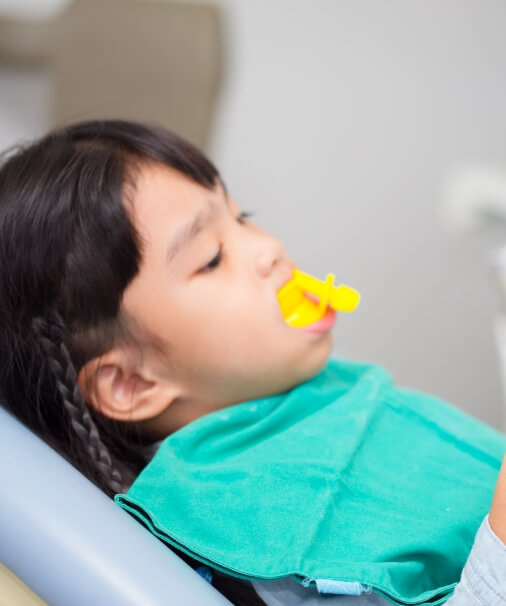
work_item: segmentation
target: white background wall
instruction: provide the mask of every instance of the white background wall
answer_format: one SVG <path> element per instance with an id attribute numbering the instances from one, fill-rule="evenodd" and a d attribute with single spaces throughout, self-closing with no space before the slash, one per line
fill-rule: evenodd
<path id="1" fill-rule="evenodd" d="M 229 188 L 244 210 L 255 210 L 258 223 L 280 236 L 302 269 L 323 276 L 330 271 L 363 294 L 360 308 L 351 315 L 342 314 L 335 329 L 336 348 L 347 357 L 381 363 L 391 371 L 398 384 L 434 393 L 499 427 L 503 399 L 492 325 L 499 303 L 486 254 L 505 239 L 500 230 L 457 236 L 445 234 L 438 221 L 440 187 L 450 171 L 470 162 L 506 166 L 506 3 L 498 0 L 221 0 L 225 21 L 228 52 L 226 58 L 227 74 L 210 150 Z M 0 130 L 12 109 L 8 94 L 10 85 L 0 72 Z M 32 107 L 40 108 L 36 94 L 31 96 Z M 43 84 L 39 103 L 44 103 Z"/>

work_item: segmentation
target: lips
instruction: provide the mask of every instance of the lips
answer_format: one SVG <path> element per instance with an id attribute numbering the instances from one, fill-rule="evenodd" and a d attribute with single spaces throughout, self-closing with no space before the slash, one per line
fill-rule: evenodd
<path id="1" fill-rule="evenodd" d="M 301 330 L 306 332 L 319 333 L 329 332 L 334 325 L 337 318 L 337 312 L 330 307 L 328 305 L 325 314 L 322 318 L 308 325 L 295 327 L 297 330 Z M 319 298 L 315 295 L 304 290 L 304 296 L 308 299 L 317 304 L 319 303 Z"/>
<path id="2" fill-rule="evenodd" d="M 331 308 L 327 306 L 327 310 L 324 316 L 319 320 L 309 325 L 298 328 L 300 330 L 307 332 L 318 333 L 322 333 L 327 332 L 334 326 L 336 319 L 337 315 L 335 311 Z"/>

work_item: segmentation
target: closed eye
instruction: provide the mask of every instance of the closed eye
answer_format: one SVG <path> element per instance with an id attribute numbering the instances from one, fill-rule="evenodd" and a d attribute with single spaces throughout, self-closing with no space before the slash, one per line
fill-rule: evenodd
<path id="1" fill-rule="evenodd" d="M 206 273 L 213 270 L 220 265 L 221 261 L 222 261 L 223 251 L 223 247 L 224 246 L 220 245 L 218 252 L 213 259 L 200 270 L 200 273 Z"/>
<path id="2" fill-rule="evenodd" d="M 236 220 L 241 224 L 243 224 L 246 220 L 252 216 L 253 216 L 254 213 L 250 212 L 241 212 L 239 216 L 238 216 Z"/>
<path id="3" fill-rule="evenodd" d="M 224 254 L 223 245 L 220 244 L 219 250 L 215 256 L 211 260 L 211 261 L 202 268 L 199 273 L 207 273 L 214 270 L 219 266 L 223 259 Z M 241 212 L 237 218 L 237 222 L 241 224 L 241 225 L 245 223 L 247 219 L 254 214 L 250 212 Z"/>

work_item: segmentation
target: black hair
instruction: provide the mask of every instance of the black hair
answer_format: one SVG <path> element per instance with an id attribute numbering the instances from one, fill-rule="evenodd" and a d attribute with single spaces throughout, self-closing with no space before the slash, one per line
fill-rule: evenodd
<path id="1" fill-rule="evenodd" d="M 152 162 L 164 163 L 202 186 L 212 189 L 220 178 L 216 169 L 204 155 L 190 144 L 162 128 L 133 122 L 111 120 L 84 122 L 54 130 L 42 138 L 7 155 L 0 171 L 0 402 L 109 496 L 125 491 L 150 458 L 149 445 L 135 424 L 116 421 L 105 417 L 85 402 L 77 383 L 77 373 L 85 362 L 107 351 L 121 340 L 131 337 L 130 321 L 120 309 L 123 292 L 138 272 L 142 256 L 142 241 L 127 213 L 128 198 L 135 187 L 136 171 L 144 164 Z M 250 584 L 215 574 L 217 587 L 237 604 L 263 604 Z"/>

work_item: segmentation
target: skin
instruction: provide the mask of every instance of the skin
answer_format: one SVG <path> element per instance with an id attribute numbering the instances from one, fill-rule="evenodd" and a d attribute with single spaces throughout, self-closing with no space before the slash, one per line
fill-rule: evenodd
<path id="1" fill-rule="evenodd" d="M 317 374 L 325 365 L 333 346 L 330 332 L 317 334 L 290 327 L 283 319 L 276 296 L 277 291 L 291 278 L 295 264 L 279 241 L 248 220 L 244 220 L 236 203 L 228 197 L 220 183 L 211 191 L 164 165 L 153 164 L 144 167 L 140 172 L 129 210 L 131 218 L 143 241 L 141 270 L 124 292 L 122 311 L 134 320 L 143 335 L 156 336 L 158 347 L 144 348 L 142 357 L 118 347 L 90 363 L 80 372 L 79 383 L 90 401 L 107 416 L 121 420 L 139 422 L 144 432 L 152 438 L 160 439 L 206 413 L 241 402 L 285 391 Z M 202 229 L 168 261 L 167 250 L 185 226 L 201 213 L 205 216 Z M 84 380 L 92 374 L 94 381 Z"/>
<path id="2" fill-rule="evenodd" d="M 489 523 L 492 530 L 501 541 L 506 545 L 506 457 L 504 457 L 497 483 L 489 516 Z"/>

